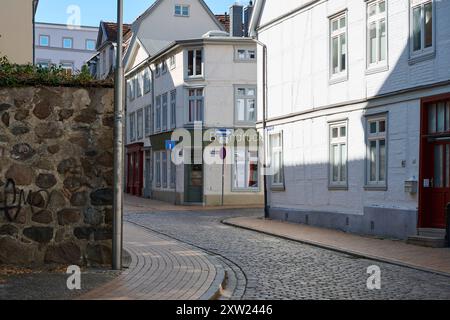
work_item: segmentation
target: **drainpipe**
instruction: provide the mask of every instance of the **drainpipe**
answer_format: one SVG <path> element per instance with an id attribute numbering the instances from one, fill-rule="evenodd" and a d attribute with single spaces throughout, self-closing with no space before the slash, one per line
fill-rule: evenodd
<path id="1" fill-rule="evenodd" d="M 123 0 L 117 0 L 117 23 L 118 27 L 117 42 L 116 66 L 115 79 L 115 118 L 114 129 L 115 133 L 114 138 L 114 198 L 113 209 L 114 213 L 113 226 L 113 239 L 112 262 L 112 268 L 115 270 L 122 270 L 122 264 L 123 208 L 124 161 L 124 102 L 123 97 L 124 71 L 122 57 L 123 53 L 123 49 L 122 45 L 123 41 Z"/>
<path id="2" fill-rule="evenodd" d="M 263 48 L 263 99 L 262 103 L 263 109 L 263 117 L 262 121 L 263 127 L 264 156 L 263 158 L 264 178 L 264 215 L 265 219 L 269 219 L 269 209 L 270 207 L 268 201 L 268 189 L 267 185 L 268 181 L 266 172 L 267 166 L 267 157 L 266 153 L 267 137 L 267 94 L 268 90 L 267 85 L 267 46 L 256 38 L 256 35 L 251 36 L 255 42 Z"/>

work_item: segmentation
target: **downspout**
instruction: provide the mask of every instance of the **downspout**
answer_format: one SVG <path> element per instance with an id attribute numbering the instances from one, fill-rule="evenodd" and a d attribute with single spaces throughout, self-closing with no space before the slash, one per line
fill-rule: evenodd
<path id="1" fill-rule="evenodd" d="M 268 91 L 267 84 L 267 46 L 256 38 L 258 37 L 253 33 L 252 37 L 255 42 L 263 48 L 263 63 L 262 61 L 263 69 L 263 92 L 262 96 L 263 96 L 262 102 L 263 116 L 262 122 L 263 126 L 263 134 L 264 152 L 263 161 L 264 177 L 263 175 L 264 181 L 264 216 L 266 220 L 270 217 L 269 212 L 270 208 L 268 198 L 268 189 L 267 185 L 268 181 L 267 176 L 267 157 L 266 153 L 267 137 L 267 95 Z"/>
<path id="2" fill-rule="evenodd" d="M 35 16 L 37 8 L 37 1 L 33 1 L 32 6 L 32 30 L 33 41 L 32 46 L 32 65 L 34 66 L 36 62 L 35 58 L 35 50 L 36 36 L 35 23 L 36 25 Z"/>

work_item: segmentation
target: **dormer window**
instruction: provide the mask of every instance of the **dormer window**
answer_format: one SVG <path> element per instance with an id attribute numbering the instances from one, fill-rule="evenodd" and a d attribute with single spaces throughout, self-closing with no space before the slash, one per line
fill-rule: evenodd
<path id="1" fill-rule="evenodd" d="M 190 13 L 190 7 L 187 5 L 175 5 L 175 16 L 185 17 L 189 17 Z"/>

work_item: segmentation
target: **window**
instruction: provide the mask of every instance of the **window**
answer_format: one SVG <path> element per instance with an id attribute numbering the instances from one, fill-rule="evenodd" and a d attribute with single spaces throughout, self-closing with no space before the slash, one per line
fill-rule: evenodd
<path id="1" fill-rule="evenodd" d="M 411 0 L 410 15 L 410 21 L 411 55 L 414 56 L 433 52 L 434 48 L 434 32 L 433 19 L 434 15 L 433 0 Z"/>
<path id="2" fill-rule="evenodd" d="M 168 151 L 168 160 L 170 164 L 170 188 L 175 189 L 176 185 L 176 166 L 174 162 L 173 162 L 171 157 L 172 155 L 171 151 Z"/>
<path id="3" fill-rule="evenodd" d="M 94 40 L 86 40 L 86 46 L 85 44 L 86 50 L 94 51 L 96 48 L 96 41 Z"/>
<path id="4" fill-rule="evenodd" d="M 346 187 L 347 183 L 347 123 L 345 122 L 330 124 L 329 129 L 329 139 L 330 143 L 329 150 L 329 177 L 330 187 Z"/>
<path id="5" fill-rule="evenodd" d="M 168 93 L 166 93 L 162 95 L 162 129 L 163 131 L 167 130 L 168 126 Z"/>
<path id="6" fill-rule="evenodd" d="M 155 77 L 159 77 L 160 75 L 160 70 L 161 72 L 160 68 L 160 64 L 159 63 L 155 65 Z"/>
<path id="7" fill-rule="evenodd" d="M 189 108 L 188 112 L 189 112 L 188 118 L 190 123 L 197 121 L 203 121 L 204 119 L 204 105 L 203 89 L 201 88 L 199 89 L 190 89 L 188 90 L 189 98 Z"/>
<path id="8" fill-rule="evenodd" d="M 155 118 L 155 125 L 156 131 L 161 131 L 161 96 L 157 96 L 159 97 L 156 97 L 156 101 Z"/>
<path id="9" fill-rule="evenodd" d="M 63 48 L 68 49 L 72 49 L 73 47 L 73 39 L 71 38 L 63 38 Z"/>
<path id="10" fill-rule="evenodd" d="M 189 15 L 190 7 L 185 5 L 175 5 L 175 16 L 188 17 Z"/>
<path id="11" fill-rule="evenodd" d="M 368 44 L 367 53 L 368 68 L 369 67 L 377 66 L 381 64 L 386 64 L 387 58 L 387 15 L 386 0 L 377 0 L 367 3 L 367 46 Z"/>
<path id="12" fill-rule="evenodd" d="M 171 106 L 170 108 L 170 112 L 171 118 L 170 116 L 171 122 L 170 120 L 171 128 L 175 128 L 176 126 L 176 90 L 172 90 L 170 94 L 170 102 Z"/>
<path id="13" fill-rule="evenodd" d="M 176 66 L 176 60 L 175 56 L 171 56 L 169 59 L 169 66 L 171 70 L 175 68 Z"/>
<path id="14" fill-rule="evenodd" d="M 130 115 L 129 113 L 129 133 L 130 141 L 132 142 L 136 140 L 135 131 L 135 113 L 131 113 Z"/>
<path id="15" fill-rule="evenodd" d="M 162 153 L 161 151 L 162 157 L 162 186 L 163 188 L 167 188 L 168 184 L 168 173 L 167 152 L 163 151 Z"/>
<path id="16" fill-rule="evenodd" d="M 233 166 L 233 188 L 237 190 L 258 189 L 259 185 L 258 155 L 257 150 L 250 150 L 249 146 L 241 147 L 237 146 L 235 150 Z"/>
<path id="17" fill-rule="evenodd" d="M 151 117 L 151 105 L 145 107 L 145 126 L 144 124 L 145 130 L 145 135 L 147 135 L 151 134 L 151 122 L 152 124 Z"/>
<path id="18" fill-rule="evenodd" d="M 143 109 L 139 109 L 141 110 L 137 111 L 137 137 L 138 139 L 142 139 L 143 137 Z"/>
<path id="19" fill-rule="evenodd" d="M 381 117 L 376 117 L 368 118 L 367 123 L 367 147 L 368 151 L 367 160 L 367 183 L 369 187 L 372 186 L 386 187 L 387 165 L 387 146 L 386 142 L 387 132 L 387 119 L 385 115 Z"/>
<path id="20" fill-rule="evenodd" d="M 330 22 L 330 46 L 331 52 L 330 51 L 331 78 L 338 77 L 346 75 L 347 65 L 347 41 L 346 12 L 338 16 L 331 19 Z"/>
<path id="21" fill-rule="evenodd" d="M 51 66 L 51 62 L 47 60 L 37 61 L 37 66 L 40 68 L 47 69 Z"/>
<path id="22" fill-rule="evenodd" d="M 283 144 L 282 133 L 275 133 L 270 135 L 269 140 L 269 148 L 270 152 L 269 157 L 269 164 L 272 171 L 272 188 L 284 188 L 284 174 L 283 151 Z"/>
<path id="23" fill-rule="evenodd" d="M 188 50 L 188 76 L 190 77 L 197 76 L 201 76 L 203 71 L 203 61 L 202 54 L 203 50 L 201 49 L 195 49 L 193 50 Z"/>
<path id="24" fill-rule="evenodd" d="M 40 35 L 39 38 L 39 44 L 40 46 L 44 46 L 46 47 L 50 46 L 50 37 L 47 35 Z"/>
<path id="25" fill-rule="evenodd" d="M 161 73 L 164 74 L 167 72 L 167 66 L 166 61 L 163 61 L 161 64 Z"/>
<path id="26" fill-rule="evenodd" d="M 146 94 L 150 92 L 151 88 L 150 72 L 148 68 L 146 68 L 143 75 L 144 93 Z"/>
<path id="27" fill-rule="evenodd" d="M 135 78 L 136 94 L 137 97 L 141 97 L 142 95 L 142 78 L 141 74 L 138 74 Z"/>
<path id="28" fill-rule="evenodd" d="M 73 62 L 62 62 L 61 61 L 60 66 L 66 73 L 70 75 L 71 74 L 72 74 L 74 70 L 74 66 Z"/>
<path id="29" fill-rule="evenodd" d="M 434 103 L 428 106 L 428 132 L 431 136 L 431 134 L 442 134 L 450 131 L 450 102 L 444 102 Z"/>
<path id="30" fill-rule="evenodd" d="M 127 87 L 128 97 L 130 101 L 134 100 L 135 98 L 134 84 L 132 79 L 128 80 L 127 81 Z"/>
<path id="31" fill-rule="evenodd" d="M 255 50 L 239 49 L 237 51 L 237 59 L 242 61 L 255 60 L 256 58 L 256 52 Z"/>
<path id="32" fill-rule="evenodd" d="M 155 162 L 154 160 L 155 165 L 155 169 L 154 174 L 156 187 L 161 187 L 161 153 L 159 152 L 155 152 Z"/>
<path id="33" fill-rule="evenodd" d="M 235 105 L 236 119 L 237 122 L 254 123 L 256 120 L 256 89 L 253 87 L 236 87 Z"/>

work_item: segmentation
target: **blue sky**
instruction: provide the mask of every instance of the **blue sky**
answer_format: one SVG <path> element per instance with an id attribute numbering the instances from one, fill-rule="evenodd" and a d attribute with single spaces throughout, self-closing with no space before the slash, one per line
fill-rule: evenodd
<path id="1" fill-rule="evenodd" d="M 116 0 L 40 0 L 38 10 L 36 16 L 36 21 L 40 22 L 59 23 L 65 24 L 68 20 L 69 15 L 66 10 L 72 5 L 78 5 L 81 11 L 81 25 L 94 26 L 99 26 L 100 20 L 109 21 L 116 21 Z M 154 2 L 154 0 L 124 0 L 124 21 L 129 24 Z M 226 0 L 204 0 L 214 13 L 222 14 L 227 11 L 230 5 L 240 1 Z M 242 1 L 242 3 L 247 3 L 247 1 Z"/>

